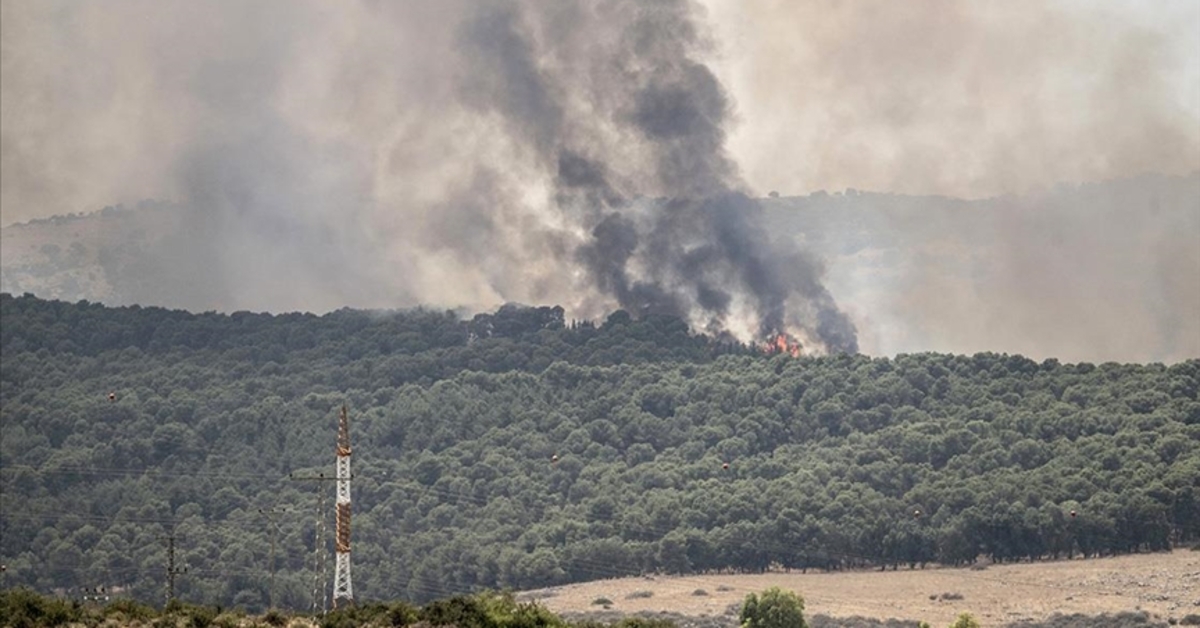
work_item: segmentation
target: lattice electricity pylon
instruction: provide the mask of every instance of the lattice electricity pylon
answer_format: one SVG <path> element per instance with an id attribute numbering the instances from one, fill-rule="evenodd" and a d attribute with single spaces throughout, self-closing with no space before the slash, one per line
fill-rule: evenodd
<path id="1" fill-rule="evenodd" d="M 333 604 L 335 610 L 339 605 L 339 600 L 343 599 L 348 603 L 353 603 L 353 593 L 351 575 L 350 548 L 351 526 L 351 501 L 350 492 L 351 469 L 350 462 L 351 450 L 349 434 L 349 421 L 346 407 L 343 405 L 340 412 L 336 454 L 336 537 L 335 541 L 336 553 Z"/>
<path id="2" fill-rule="evenodd" d="M 326 524 L 325 509 L 325 492 L 323 484 L 330 481 L 336 481 L 337 477 L 326 477 L 324 473 L 320 473 L 314 476 L 297 476 L 289 474 L 290 479 L 298 481 L 313 481 L 316 485 L 316 515 L 314 533 L 313 577 L 312 602 L 312 613 L 324 615 L 327 610 L 328 597 L 327 590 L 327 555 L 325 537 Z"/>

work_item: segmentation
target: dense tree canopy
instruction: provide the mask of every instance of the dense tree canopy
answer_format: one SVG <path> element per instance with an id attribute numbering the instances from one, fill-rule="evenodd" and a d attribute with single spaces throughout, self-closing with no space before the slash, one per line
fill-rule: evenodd
<path id="1" fill-rule="evenodd" d="M 160 538 L 176 534 L 182 598 L 261 608 L 272 598 L 293 609 L 309 606 L 317 554 L 316 493 L 331 486 L 294 479 L 332 473 L 337 407 L 349 405 L 354 452 L 354 585 L 359 597 L 423 601 L 490 587 L 527 588 L 645 571 L 687 573 L 718 569 L 914 567 L 930 562 L 1005 561 L 1157 550 L 1200 537 L 1200 360 L 1167 365 L 1039 363 L 1011 355 L 790 358 L 696 336 L 677 320 L 616 314 L 600 325 L 565 322 L 561 309 L 508 307 L 466 320 L 446 312 L 334 312 L 327 315 L 197 314 L 153 308 L 112 308 L 0 295 L 1 553 L 8 582 L 42 589 L 121 586 L 147 602 L 162 599 L 166 554 Z M 269 591 L 271 534 L 276 534 L 277 592 Z M 330 544 L 332 519 L 327 517 L 323 541 Z"/>

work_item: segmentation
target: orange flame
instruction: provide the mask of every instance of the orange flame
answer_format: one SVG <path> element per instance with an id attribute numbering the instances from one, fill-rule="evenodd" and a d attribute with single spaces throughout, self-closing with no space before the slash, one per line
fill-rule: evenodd
<path id="1" fill-rule="evenodd" d="M 763 352 L 769 355 L 788 355 L 792 357 L 799 357 L 802 352 L 802 346 L 796 339 L 785 333 L 779 333 L 763 345 Z"/>

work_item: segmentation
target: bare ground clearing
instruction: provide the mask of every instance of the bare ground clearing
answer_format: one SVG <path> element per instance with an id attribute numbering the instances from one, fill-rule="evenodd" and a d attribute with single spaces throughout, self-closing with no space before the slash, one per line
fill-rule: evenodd
<path id="1" fill-rule="evenodd" d="M 805 600 L 807 614 L 884 619 L 926 620 L 937 626 L 950 624 L 960 612 L 970 612 L 985 626 L 1001 626 L 1024 619 L 1042 620 L 1056 613 L 1093 615 L 1142 610 L 1165 619 L 1200 613 L 1200 552 L 1178 549 L 1170 553 L 1144 554 L 1095 559 L 995 565 L 982 569 L 937 567 L 919 570 L 800 573 L 636 577 L 588 582 L 523 593 L 523 597 L 536 598 L 555 613 L 584 613 L 603 609 L 592 602 L 602 597 L 612 601 L 612 610 L 628 613 L 665 611 L 690 616 L 722 616 L 749 593 L 775 586 L 798 592 Z M 943 599 L 944 594 L 962 595 L 962 599 Z"/>

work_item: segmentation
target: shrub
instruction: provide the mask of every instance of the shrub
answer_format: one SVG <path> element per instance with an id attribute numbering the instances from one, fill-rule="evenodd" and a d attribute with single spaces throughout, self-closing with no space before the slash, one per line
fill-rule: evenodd
<path id="1" fill-rule="evenodd" d="M 745 598 L 739 618 L 742 628 L 806 628 L 806 623 L 803 616 L 804 604 L 802 598 L 794 593 L 784 591 L 777 587 L 773 587 L 757 595 L 752 593 Z"/>
<path id="2" fill-rule="evenodd" d="M 634 617 L 636 618 L 627 618 L 616 624 L 613 628 L 677 628 L 677 625 L 672 621 L 664 619 L 657 619 Z"/>
<path id="3" fill-rule="evenodd" d="M 478 598 L 470 596 L 456 596 L 448 599 L 434 601 L 422 607 L 419 613 L 419 618 L 435 626 L 454 626 L 458 628 L 492 628 L 492 622 L 485 608 Z"/>
<path id="4" fill-rule="evenodd" d="M 709 595 L 707 591 L 703 589 L 695 589 L 692 593 L 693 596 L 707 596 Z"/>
<path id="5" fill-rule="evenodd" d="M 111 602 L 103 609 L 102 614 L 104 618 L 111 618 L 119 620 L 146 622 L 157 616 L 157 611 L 153 608 L 147 605 L 139 603 L 129 598 L 121 598 Z"/>
<path id="6" fill-rule="evenodd" d="M 601 605 L 608 606 L 613 604 L 612 600 L 606 597 L 598 597 L 591 602 L 592 605 Z"/>
<path id="7" fill-rule="evenodd" d="M 389 625 L 397 628 L 406 626 L 416 623 L 419 617 L 419 613 L 418 609 L 403 602 L 394 602 L 389 608 L 387 615 Z"/>
<path id="8" fill-rule="evenodd" d="M 270 609 L 262 617 L 264 623 L 275 628 L 281 628 L 288 623 L 288 618 L 277 609 Z"/>
<path id="9" fill-rule="evenodd" d="M 960 593 L 956 592 L 948 592 L 941 595 L 941 600 L 963 600 L 964 596 Z"/>
<path id="10" fill-rule="evenodd" d="M 235 612 L 226 612 L 218 615 L 210 622 L 217 628 L 239 628 L 241 624 L 241 618 L 239 614 Z"/>
<path id="11" fill-rule="evenodd" d="M 982 628 L 976 619 L 968 613 L 961 613 L 953 624 L 951 624 L 950 628 Z"/>
<path id="12" fill-rule="evenodd" d="M 387 624 L 403 626 L 408 624 L 394 624 L 392 616 L 393 606 L 378 602 L 371 602 L 334 610 L 325 615 L 321 620 L 321 628 L 355 628 L 359 626 Z"/>
<path id="13" fill-rule="evenodd" d="M 15 628 L 60 625 L 79 621 L 82 617 L 82 608 L 79 604 L 42 596 L 27 589 L 21 588 L 0 593 L 0 617 L 7 617 L 5 625 Z"/>
<path id="14" fill-rule="evenodd" d="M 654 595 L 652 591 L 648 590 L 640 590 L 629 593 L 624 599 L 639 599 L 650 598 Z"/>

